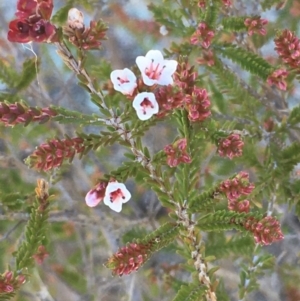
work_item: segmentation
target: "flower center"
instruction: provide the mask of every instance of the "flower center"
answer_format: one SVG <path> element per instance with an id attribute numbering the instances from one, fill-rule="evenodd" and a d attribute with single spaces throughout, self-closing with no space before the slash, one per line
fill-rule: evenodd
<path id="1" fill-rule="evenodd" d="M 165 66 L 162 66 L 162 68 L 159 64 L 155 65 L 154 62 L 154 61 L 153 58 L 149 68 L 147 66 L 145 69 L 145 74 L 151 79 L 158 80 L 160 77 Z"/>
<path id="2" fill-rule="evenodd" d="M 120 198 L 122 198 L 124 201 L 125 197 L 121 189 L 120 188 L 110 193 L 110 199 L 111 203 L 115 202 L 116 201 Z"/>
<path id="3" fill-rule="evenodd" d="M 122 84 L 131 82 L 127 79 L 128 78 L 123 79 L 119 77 L 116 79 L 121 83 L 118 85 Z"/>
<path id="4" fill-rule="evenodd" d="M 146 97 L 140 104 L 140 105 L 142 108 L 144 116 L 146 113 L 147 108 L 149 108 L 153 109 L 154 107 L 151 101 Z"/>
<path id="5" fill-rule="evenodd" d="M 37 25 L 34 29 L 35 33 L 38 34 L 44 34 L 45 32 L 45 27 L 42 25 Z"/>
<path id="6" fill-rule="evenodd" d="M 22 33 L 28 33 L 29 29 L 29 26 L 27 24 L 20 22 L 18 22 L 17 26 L 19 31 Z"/>

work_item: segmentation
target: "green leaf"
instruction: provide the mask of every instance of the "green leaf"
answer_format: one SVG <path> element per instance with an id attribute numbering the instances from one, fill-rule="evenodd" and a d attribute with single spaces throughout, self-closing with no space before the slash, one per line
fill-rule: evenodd
<path id="1" fill-rule="evenodd" d="M 247 27 L 245 26 L 244 22 L 246 18 L 244 16 L 242 17 L 230 17 L 224 18 L 222 19 L 222 23 L 224 30 L 232 32 L 247 31 Z"/>
<path id="2" fill-rule="evenodd" d="M 202 285 L 196 284 L 188 284 L 190 285 L 185 285 L 181 286 L 181 287 L 173 301 L 197 301 L 206 300 L 205 295 L 206 287 Z"/>
<path id="3" fill-rule="evenodd" d="M 23 69 L 19 79 L 16 85 L 17 90 L 21 90 L 29 86 L 31 82 L 35 79 L 39 70 L 39 65 L 40 61 L 35 58 L 34 58 L 26 60 L 23 64 Z"/>
<path id="4" fill-rule="evenodd" d="M 225 57 L 230 59 L 234 62 L 238 64 L 246 70 L 253 74 L 258 76 L 264 80 L 268 79 L 267 78 L 274 69 L 269 63 L 260 56 L 246 50 L 237 46 L 230 44 L 225 44 L 221 45 L 214 45 L 215 50 Z"/>
<path id="5" fill-rule="evenodd" d="M 65 25 L 65 24 L 67 20 L 68 12 L 73 6 L 73 4 L 72 3 L 64 6 L 55 13 L 56 14 L 52 16 L 51 21 L 56 24 L 59 25 Z"/>
<path id="6" fill-rule="evenodd" d="M 294 107 L 290 113 L 290 114 L 287 120 L 287 124 L 295 125 L 299 123 L 300 123 L 300 106 L 295 106 L 297 107 Z"/>
<path id="7" fill-rule="evenodd" d="M 208 24 L 210 28 L 214 28 L 216 24 L 217 19 L 219 15 L 219 12 L 221 8 L 221 4 L 219 0 L 214 0 L 209 3 L 209 5 L 206 5 L 206 9 L 204 18 L 204 22 Z"/>

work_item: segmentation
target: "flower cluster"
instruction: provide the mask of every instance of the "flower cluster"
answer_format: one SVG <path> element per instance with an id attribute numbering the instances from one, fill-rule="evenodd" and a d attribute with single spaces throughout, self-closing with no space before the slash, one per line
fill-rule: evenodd
<path id="1" fill-rule="evenodd" d="M 115 90 L 120 92 L 133 100 L 133 106 L 137 113 L 138 118 L 142 120 L 147 120 L 159 112 L 159 106 L 154 93 L 150 92 L 143 92 L 139 93 L 138 89 L 137 78 L 133 72 L 127 68 L 120 70 L 115 70 L 111 73 L 110 78 L 114 86 Z M 148 87 L 153 87 L 157 85 L 166 86 L 173 84 L 173 79 L 172 77 L 177 67 L 177 61 L 173 60 L 164 60 L 163 56 L 159 50 L 151 50 L 144 56 L 138 56 L 136 59 L 136 63 L 141 73 L 143 84 Z"/>
<path id="2" fill-rule="evenodd" d="M 194 122 L 199 121 L 203 121 L 208 117 L 212 114 L 211 113 L 209 109 L 211 104 L 206 89 L 198 88 L 199 87 L 194 87 L 192 93 L 185 96 L 185 103 L 188 113 L 188 117 L 190 121 Z"/>
<path id="3" fill-rule="evenodd" d="M 231 212 L 232 211 L 243 213 L 242 212 L 248 213 L 250 210 L 250 202 L 247 200 L 240 200 L 242 201 L 236 200 L 228 200 L 228 208 Z"/>
<path id="4" fill-rule="evenodd" d="M 212 40 L 214 37 L 214 31 L 210 29 L 206 23 L 204 22 L 200 22 L 196 30 L 193 34 L 190 39 L 190 43 L 193 45 L 198 45 L 199 43 L 202 48 L 202 57 L 198 58 L 197 61 L 200 64 L 211 66 L 215 65 L 214 64 L 214 55 L 211 49 L 207 49 L 210 47 Z"/>
<path id="5" fill-rule="evenodd" d="M 211 49 L 207 49 L 209 50 L 203 50 L 202 53 L 202 57 L 201 57 L 197 59 L 197 63 L 201 65 L 213 66 L 215 63 L 214 55 Z"/>
<path id="6" fill-rule="evenodd" d="M 227 138 L 221 139 L 219 140 L 218 145 L 218 154 L 222 157 L 227 157 L 230 159 L 241 156 L 244 143 L 241 139 L 240 135 L 239 134 L 231 133 Z"/>
<path id="7" fill-rule="evenodd" d="M 242 200 L 244 201 L 237 200 L 242 196 L 246 196 L 250 194 L 253 190 L 254 188 L 254 184 L 250 183 L 249 182 L 249 174 L 245 172 L 241 172 L 233 178 L 231 179 L 226 180 L 221 183 L 219 187 L 219 191 L 225 193 L 227 197 L 228 201 L 228 209 L 233 211 L 242 212 L 249 212 L 250 206 L 250 204 L 248 200 Z"/>
<path id="8" fill-rule="evenodd" d="M 251 36 L 255 33 L 261 34 L 262 35 L 266 35 L 266 30 L 264 27 L 267 23 L 268 25 L 268 20 L 264 19 L 260 19 L 262 18 L 259 16 L 255 16 L 257 17 L 247 18 L 245 19 L 244 23 L 248 30 L 249 37 L 250 36 Z"/>
<path id="9" fill-rule="evenodd" d="M 286 29 L 274 40 L 275 44 L 275 49 L 284 62 L 289 65 L 292 69 L 299 69 L 300 65 L 300 42 L 297 36 L 289 30 Z"/>
<path id="10" fill-rule="evenodd" d="M 37 253 L 32 256 L 36 262 L 36 263 L 40 265 L 41 264 L 42 264 L 45 259 L 49 256 L 49 253 L 47 251 L 45 246 L 41 245 L 38 248 Z"/>
<path id="11" fill-rule="evenodd" d="M 269 76 L 268 76 L 267 80 L 267 84 L 271 86 L 274 85 L 276 85 L 280 90 L 284 90 L 285 91 L 287 87 L 287 84 L 285 80 L 288 75 L 288 73 L 287 71 L 282 69 L 280 69 L 273 71 L 273 73 Z"/>
<path id="12" fill-rule="evenodd" d="M 214 31 L 210 29 L 206 23 L 204 22 L 200 22 L 195 32 L 191 37 L 190 39 L 190 43 L 193 45 L 197 45 L 200 44 L 204 49 L 208 49 L 210 47 L 212 39 L 214 38 Z"/>
<path id="13" fill-rule="evenodd" d="M 17 289 L 23 284 L 25 283 L 26 279 L 24 275 L 19 275 L 16 277 L 14 277 L 13 272 L 9 271 L 8 271 L 1 275 L 0 276 L 0 294 L 5 293 L 9 293 L 13 292 Z"/>
<path id="14" fill-rule="evenodd" d="M 268 217 L 265 217 L 261 220 L 257 220 L 254 218 L 250 218 L 245 222 L 244 227 L 248 230 L 254 234 L 254 236 L 255 242 L 264 245 L 268 245 L 272 243 L 280 240 L 284 238 L 284 237 L 281 230 L 279 221 L 275 218 L 271 216 L 266 216 Z"/>
<path id="15" fill-rule="evenodd" d="M 40 109 L 31 107 L 28 107 L 24 104 L 19 103 L 11 104 L 3 102 L 0 102 L 0 121 L 4 123 L 6 127 L 7 126 L 11 126 L 22 123 L 26 125 L 32 121 L 42 123 L 46 122 L 52 117 L 56 116 L 57 114 L 53 109 L 49 108 L 44 108 Z"/>
<path id="16" fill-rule="evenodd" d="M 171 85 L 167 86 L 159 87 L 155 92 L 155 97 L 159 107 L 159 112 L 158 112 L 156 117 L 161 118 L 165 116 L 170 112 L 178 108 L 184 107 L 184 98 L 185 94 L 182 93 L 182 91 L 173 88 Z"/>
<path id="17" fill-rule="evenodd" d="M 50 23 L 49 20 L 51 16 L 53 7 L 53 0 L 18 0 L 17 5 L 17 10 L 16 14 L 17 18 L 9 23 L 8 40 L 12 42 L 27 43 L 33 41 L 37 42 L 54 41 L 54 37 L 56 30 L 55 26 Z"/>
<path id="18" fill-rule="evenodd" d="M 90 207 L 94 207 L 98 205 L 102 201 L 104 201 L 104 204 L 108 206 L 116 212 L 120 212 L 122 209 L 122 204 L 127 202 L 130 200 L 131 196 L 130 192 L 128 191 L 126 187 L 123 183 L 119 183 L 116 181 L 112 181 L 108 183 L 103 181 L 98 183 L 95 187 L 88 192 L 85 198 L 86 204 Z"/>
<path id="19" fill-rule="evenodd" d="M 140 86 L 134 73 L 127 68 L 120 70 L 115 70 L 111 73 L 110 78 L 113 84 L 115 90 L 120 92 L 133 100 L 132 104 L 140 120 L 147 120 L 155 114 L 159 117 L 163 117 L 169 112 L 178 108 L 185 108 L 188 112 L 188 119 L 193 122 L 205 120 L 211 114 L 209 109 L 210 103 L 206 89 L 195 87 L 195 82 L 198 75 L 194 68 L 189 66 L 187 62 L 183 60 L 179 63 L 173 60 L 164 60 L 160 51 L 154 50 L 150 50 L 145 57 L 140 56 L 136 58 L 136 62 L 141 72 L 143 84 L 146 86 Z M 140 88 L 144 89 L 146 87 L 152 87 L 151 92 L 139 92 Z M 172 87 L 173 83 L 175 83 L 175 87 Z"/>
<path id="20" fill-rule="evenodd" d="M 177 69 L 174 75 L 174 82 L 176 86 L 180 88 L 182 93 L 186 94 L 190 94 L 192 93 L 197 80 L 198 74 L 195 70 L 195 66 L 190 66 L 186 59 L 180 58 L 177 68 Z"/>
<path id="21" fill-rule="evenodd" d="M 63 27 L 63 33 L 68 37 L 70 42 L 77 47 L 84 50 L 93 49 L 98 49 L 101 45 L 101 40 L 106 39 L 106 32 L 108 28 L 103 22 L 102 20 L 96 21 L 90 21 L 90 27 L 85 27 L 83 20 L 83 13 L 75 8 L 71 8 L 68 13 L 67 25 Z"/>
<path id="22" fill-rule="evenodd" d="M 75 155 L 79 153 L 83 153 L 86 148 L 84 144 L 84 139 L 80 137 L 73 138 L 68 138 L 61 140 L 57 139 L 53 139 L 46 143 L 41 144 L 33 153 L 30 157 L 27 158 L 26 163 L 28 163 L 31 168 L 39 169 L 40 170 L 47 171 L 57 167 L 61 166 L 64 160 L 67 159 L 72 160 Z"/>
<path id="23" fill-rule="evenodd" d="M 165 146 L 164 151 L 166 153 L 167 157 L 167 164 L 171 167 L 175 167 L 181 163 L 191 163 L 191 158 L 186 151 L 187 145 L 187 143 L 186 138 L 182 138 L 177 141 L 172 145 L 172 144 Z"/>
<path id="24" fill-rule="evenodd" d="M 123 275 L 127 275 L 133 272 L 138 270 L 144 263 L 148 259 L 148 255 L 150 248 L 150 244 L 135 243 L 131 243 L 126 246 L 119 249 L 112 257 L 108 259 L 108 262 L 104 265 L 108 268 L 112 269 L 113 274 L 121 276 Z"/>

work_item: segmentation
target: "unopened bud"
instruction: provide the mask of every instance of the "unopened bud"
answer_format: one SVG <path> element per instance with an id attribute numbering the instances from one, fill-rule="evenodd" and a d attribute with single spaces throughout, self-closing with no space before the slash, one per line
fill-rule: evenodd
<path id="1" fill-rule="evenodd" d="M 73 29 L 80 29 L 84 28 L 83 17 L 83 13 L 77 9 L 75 8 L 71 8 L 68 13 L 68 20 L 67 22 L 70 28 L 71 27 Z"/>

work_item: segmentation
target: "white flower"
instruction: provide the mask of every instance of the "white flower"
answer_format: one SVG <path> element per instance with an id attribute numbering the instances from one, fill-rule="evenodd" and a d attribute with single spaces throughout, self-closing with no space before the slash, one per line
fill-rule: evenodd
<path id="1" fill-rule="evenodd" d="M 160 27 L 160 31 L 159 29 L 160 34 L 164 36 L 168 34 L 169 33 L 165 25 L 163 25 Z"/>
<path id="2" fill-rule="evenodd" d="M 157 114 L 159 110 L 159 106 L 157 102 L 154 94 L 149 92 L 143 92 L 138 94 L 137 94 L 133 101 L 133 106 L 137 113 L 138 118 L 141 120 L 147 120 L 151 118 L 153 114 Z"/>
<path id="3" fill-rule="evenodd" d="M 81 29 L 84 27 L 83 18 L 83 13 L 77 9 L 75 8 L 71 8 L 68 12 L 68 20 L 67 22 L 70 27 L 74 29 Z"/>
<path id="4" fill-rule="evenodd" d="M 126 68 L 122 70 L 115 70 L 111 72 L 110 78 L 114 86 L 115 90 L 120 92 L 125 95 L 132 95 L 132 94 L 137 86 L 135 73 L 134 74 L 130 69 Z"/>
<path id="5" fill-rule="evenodd" d="M 104 199 L 104 204 L 108 206 L 113 210 L 119 213 L 122 209 L 122 204 L 127 202 L 130 200 L 131 196 L 130 192 L 129 192 L 126 187 L 123 183 L 113 182 L 109 182 L 106 188 Z"/>
<path id="6" fill-rule="evenodd" d="M 174 60 L 164 60 L 163 56 L 161 52 L 157 50 L 149 50 L 145 57 L 140 55 L 136 59 L 136 63 L 141 72 L 144 83 L 149 86 L 156 84 L 162 85 L 166 85 L 173 84 L 173 80 L 172 76 L 176 70 L 178 62 Z"/>

